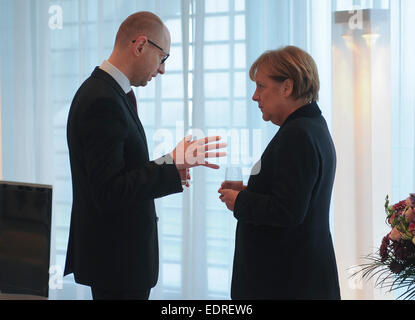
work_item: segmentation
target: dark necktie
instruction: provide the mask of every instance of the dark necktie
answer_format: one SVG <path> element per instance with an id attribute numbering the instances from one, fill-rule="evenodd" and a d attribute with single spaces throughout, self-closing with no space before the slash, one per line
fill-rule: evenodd
<path id="1" fill-rule="evenodd" d="M 138 115 L 138 112 L 137 101 L 133 90 L 132 90 L 128 92 L 127 95 L 130 99 L 133 105 L 134 106 L 137 113 Z"/>
<path id="2" fill-rule="evenodd" d="M 131 91 L 128 92 L 127 95 L 131 101 L 133 106 L 134 106 L 138 117 L 138 112 L 137 101 L 134 93 L 132 89 Z M 146 149 L 148 154 L 148 149 L 146 137 L 143 126 L 142 125 L 139 119 L 140 118 L 137 118 L 138 122 L 137 123 L 140 131 L 141 131 L 145 144 Z"/>

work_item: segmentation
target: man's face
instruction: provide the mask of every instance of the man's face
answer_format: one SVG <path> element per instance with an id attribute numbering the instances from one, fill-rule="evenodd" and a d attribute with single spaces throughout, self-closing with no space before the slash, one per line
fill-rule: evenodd
<path id="1" fill-rule="evenodd" d="M 166 29 L 162 38 L 160 39 L 148 39 L 146 45 L 147 47 L 145 61 L 145 67 L 144 71 L 142 75 L 142 79 L 139 85 L 141 86 L 145 86 L 154 78 L 159 74 L 165 74 L 165 60 L 170 51 L 170 35 Z"/>

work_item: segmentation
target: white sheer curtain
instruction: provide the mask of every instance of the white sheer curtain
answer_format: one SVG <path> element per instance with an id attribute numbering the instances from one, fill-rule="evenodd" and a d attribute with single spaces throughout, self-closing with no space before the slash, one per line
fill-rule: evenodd
<path id="1" fill-rule="evenodd" d="M 413 19 L 415 4 L 410 1 L 345 1 L 339 0 L 333 2 L 335 14 L 333 24 L 333 132 L 338 153 L 338 167 L 333 202 L 335 244 L 342 290 L 343 299 L 391 299 L 394 295 L 373 287 L 374 281 L 362 282 L 350 277 L 357 269 L 352 267 L 365 262 L 364 257 L 379 248 L 382 238 L 390 231 L 385 223 L 384 202 L 387 194 L 395 203 L 407 197 L 414 187 L 414 95 L 412 89 L 414 84 L 413 67 L 414 44 L 409 35 L 414 26 Z"/>
<path id="2" fill-rule="evenodd" d="M 370 299 L 374 298 L 373 282 L 362 283 L 354 282 L 350 277 L 356 270 L 350 267 L 365 262 L 360 259 L 373 251 L 381 240 L 385 231 L 383 208 L 385 196 L 391 192 L 392 174 L 391 152 L 383 152 L 391 149 L 392 128 L 391 123 L 391 106 L 389 85 L 390 77 L 390 42 L 388 26 L 377 31 L 382 35 L 377 42 L 365 42 L 365 35 L 372 36 L 368 27 L 390 22 L 375 18 L 373 3 L 368 6 L 354 2 L 352 7 L 343 1 L 337 1 L 333 19 L 333 132 L 338 155 L 338 165 L 333 199 L 335 246 L 337 254 L 340 280 L 342 285 L 342 295 L 346 300 L 359 298 Z M 382 13 L 389 14 L 389 7 L 385 7 Z M 378 64 L 379 57 L 382 62 L 382 69 Z M 382 168 L 384 174 L 379 174 Z"/>
<path id="3" fill-rule="evenodd" d="M 331 58 L 331 0 L 325 0 L 314 1 L 308 0 L 278 1 L 280 0 L 263 0 L 259 1 L 247 1 L 247 49 L 248 55 L 247 68 L 266 50 L 275 49 L 283 46 L 290 45 L 299 46 L 313 55 L 318 66 L 321 80 L 320 106 L 329 124 L 331 123 L 331 64 L 327 63 Z M 256 110 L 252 115 L 256 127 L 262 128 L 265 134 L 264 143 L 268 141 L 275 135 L 276 127 L 271 124 L 262 122 L 259 110 L 252 108 Z M 254 85 L 248 78 L 249 94 L 254 93 Z"/>
<path id="4" fill-rule="evenodd" d="M 4 179 L 54 184 L 52 249 L 51 262 L 53 268 L 50 299 L 90 299 L 90 289 L 74 284 L 72 277 L 59 278 L 64 264 L 72 199 L 69 163 L 66 142 L 66 120 L 71 101 L 78 87 L 103 60 L 110 54 L 119 25 L 131 13 L 142 10 L 154 11 L 165 21 L 172 34 L 171 58 L 167 62 L 167 72 L 147 87 L 137 89 L 140 117 L 146 129 L 151 158 L 170 150 L 189 130 L 196 135 L 221 134 L 230 144 L 228 158 L 218 171 L 197 168 L 192 171 L 192 187 L 183 193 L 156 200 L 160 234 L 160 278 L 151 295 L 151 299 L 229 299 L 234 243 L 235 220 L 218 199 L 217 190 L 224 177 L 224 168 L 232 162 L 243 166 L 245 183 L 252 167 L 278 128 L 263 121 L 256 105 L 251 99 L 255 87 L 248 77 L 249 66 L 263 51 L 292 44 L 303 48 L 312 54 L 318 65 L 321 81 L 320 106 L 333 134 L 338 152 L 338 171 L 333 201 L 332 222 L 342 293 L 344 299 L 383 298 L 370 283 L 361 285 L 349 279 L 349 268 L 359 263 L 359 258 L 377 247 L 384 232 L 383 199 L 388 192 L 396 202 L 414 189 L 414 124 L 415 82 L 413 57 L 415 49 L 410 37 L 414 24 L 415 5 L 412 0 L 390 1 L 303 0 L 136 0 L 34 0 L 2 0 L 0 4 L 0 25 L 4 31 L 0 45 L 2 162 Z M 344 43 L 333 20 L 334 12 L 353 10 L 357 7 L 385 9 L 390 17 L 390 40 L 380 38 L 378 44 L 390 50 L 390 57 L 383 61 L 381 50 L 368 52 L 375 68 L 360 83 L 370 83 L 370 113 L 365 114 L 345 102 L 361 89 L 346 77 L 351 73 L 338 59 L 338 45 Z M 354 119 L 371 124 L 369 130 L 355 136 Z M 361 159 L 356 152 L 363 149 L 349 147 L 367 141 L 369 148 Z M 48 11 L 53 6 L 61 10 L 63 21 L 60 29 L 58 11 Z M 350 91 L 345 91 L 338 84 L 342 77 L 346 79 L 343 83 Z M 390 79 L 390 87 L 383 88 L 385 79 Z M 346 47 L 340 47 L 350 57 Z"/>
<path id="5" fill-rule="evenodd" d="M 3 178 L 3 171 L 2 158 L 3 160 L 2 151 L 2 106 L 1 89 L 1 80 L 0 83 L 0 180 L 4 179 Z M 0 72 L 1 74 L 1 69 Z"/>
<path id="6" fill-rule="evenodd" d="M 392 185 L 392 200 L 396 202 L 406 198 L 408 194 L 414 192 L 415 188 L 415 99 L 415 93 L 413 89 L 415 86 L 415 63 L 414 59 L 415 53 L 415 44 L 413 40 L 413 30 L 415 30 L 415 2 L 408 0 L 402 0 L 400 1 L 391 1 L 392 28 L 391 32 L 392 36 L 391 46 L 392 50 L 392 77 L 393 81 L 392 86 L 392 124 L 393 128 L 392 137 L 392 174 L 393 178 Z M 395 297 L 400 296 L 395 293 Z"/>
<path id="7" fill-rule="evenodd" d="M 414 124 L 415 114 L 415 93 L 413 89 L 415 86 L 415 63 L 414 59 L 415 53 L 415 44 L 413 40 L 413 30 L 415 30 L 415 21 L 413 18 L 415 14 L 415 2 L 408 0 L 402 0 L 398 2 L 391 1 L 392 19 L 393 19 L 392 30 L 392 42 L 391 46 L 393 55 L 392 64 L 392 103 L 393 137 L 392 156 L 393 154 L 393 200 L 397 200 L 402 199 L 408 196 L 408 189 L 411 193 L 415 188 L 415 157 L 415 128 Z"/>
<path id="8" fill-rule="evenodd" d="M 40 183 L 50 181 L 50 174 L 51 162 L 47 155 L 48 146 L 51 144 L 52 138 L 50 123 L 50 118 L 48 92 L 48 58 L 41 52 L 48 52 L 48 37 L 44 37 L 47 33 L 48 6 L 47 1 L 28 2 L 23 0 L 14 1 L 14 7 L 12 12 L 12 18 L 5 17 L 6 21 L 10 19 L 14 20 L 13 28 L 8 36 L 13 36 L 5 42 L 13 45 L 5 53 L 8 65 L 3 65 L 2 71 L 5 72 L 2 79 L 5 110 L 4 125 L 6 132 L 13 134 L 5 140 L 6 147 L 12 145 L 12 154 L 7 154 L 8 161 L 6 163 L 12 164 L 13 173 L 5 172 L 5 177 L 12 177 L 18 180 L 36 180 Z M 9 107 L 10 102 L 14 103 L 11 111 Z M 11 11 L 4 11 L 3 15 L 8 15 Z"/>

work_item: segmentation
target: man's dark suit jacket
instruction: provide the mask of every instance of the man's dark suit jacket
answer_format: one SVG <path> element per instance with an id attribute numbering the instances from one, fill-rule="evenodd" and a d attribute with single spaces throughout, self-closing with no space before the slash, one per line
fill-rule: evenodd
<path id="1" fill-rule="evenodd" d="M 235 204 L 234 215 L 238 221 L 237 226 L 231 296 L 235 299 L 340 299 L 340 294 L 336 261 L 329 226 L 329 212 L 336 165 L 335 149 L 326 123 L 317 104 L 311 103 L 292 113 L 283 124 L 262 155 L 260 163 L 260 171 L 258 175 L 251 175 L 247 188 L 238 195 Z"/>
<path id="2" fill-rule="evenodd" d="M 92 74 L 82 85 L 74 97 L 69 114 L 67 132 L 73 187 L 73 200 L 69 241 L 64 275 L 74 273 L 75 282 L 115 292 L 125 292 L 154 287 L 157 281 L 159 265 L 157 223 L 154 199 L 166 195 L 183 191 L 180 176 L 171 158 L 167 156 L 156 163 L 168 162 L 163 164 L 157 164 L 149 159 L 145 133 L 136 111 L 126 94 L 112 77 L 97 67 Z"/>

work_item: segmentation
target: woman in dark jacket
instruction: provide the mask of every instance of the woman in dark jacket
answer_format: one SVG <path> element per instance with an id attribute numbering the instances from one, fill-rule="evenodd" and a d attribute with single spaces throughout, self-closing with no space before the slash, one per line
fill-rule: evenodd
<path id="1" fill-rule="evenodd" d="M 329 226 L 329 211 L 336 166 L 336 157 L 335 148 L 326 123 L 317 104 L 319 88 L 319 78 L 316 64 L 310 55 L 299 48 L 290 46 L 277 50 L 265 52 L 251 67 L 250 76 L 257 86 L 253 99 L 257 102 L 265 121 L 270 121 L 281 128 L 267 147 L 255 169 L 257 175 L 251 175 L 247 186 L 242 188 L 233 188 L 231 183 L 224 182 L 219 190 L 220 198 L 234 214 L 238 222 L 237 226 L 231 295 L 232 299 L 340 299 L 340 294 L 336 262 Z"/>

